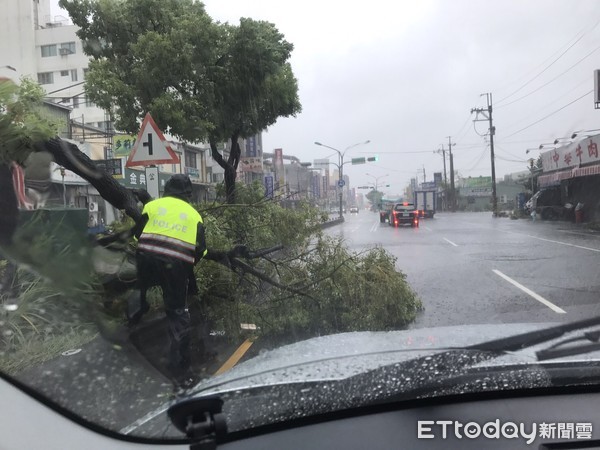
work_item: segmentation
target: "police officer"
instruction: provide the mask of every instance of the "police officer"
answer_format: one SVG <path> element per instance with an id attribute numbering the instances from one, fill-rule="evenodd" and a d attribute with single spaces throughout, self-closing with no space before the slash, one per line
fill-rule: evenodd
<path id="1" fill-rule="evenodd" d="M 169 179 L 165 186 L 164 197 L 147 202 L 142 212 L 142 218 L 133 231 L 138 240 L 136 259 L 142 309 L 128 319 L 135 324 L 149 308 L 146 298 L 146 292 L 149 287 L 157 285 L 161 287 L 168 324 L 168 331 L 170 340 L 169 369 L 176 378 L 188 377 L 190 364 L 190 317 L 186 303 L 189 285 L 194 287 L 193 266 L 207 254 L 202 216 L 190 204 L 192 193 L 192 183 L 187 175 L 177 174 Z"/>

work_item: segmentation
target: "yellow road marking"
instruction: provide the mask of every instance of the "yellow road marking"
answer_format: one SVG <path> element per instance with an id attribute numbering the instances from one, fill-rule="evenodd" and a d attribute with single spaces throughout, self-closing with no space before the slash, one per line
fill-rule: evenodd
<path id="1" fill-rule="evenodd" d="M 231 356 L 217 371 L 214 375 L 219 375 L 229 370 L 236 365 L 239 361 L 249 349 L 253 343 L 250 339 L 246 339 Z"/>

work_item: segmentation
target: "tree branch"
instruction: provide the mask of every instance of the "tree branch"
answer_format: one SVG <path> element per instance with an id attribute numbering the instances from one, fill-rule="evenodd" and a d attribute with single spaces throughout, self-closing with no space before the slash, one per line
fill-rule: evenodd
<path id="1" fill-rule="evenodd" d="M 141 217 L 141 213 L 138 207 L 138 202 L 136 197 L 133 193 L 116 181 L 113 177 L 102 171 L 97 169 L 92 160 L 78 149 L 76 145 L 65 142 L 59 138 L 55 138 L 42 143 L 36 144 L 36 151 L 46 151 L 51 153 L 56 163 L 73 172 L 85 179 L 94 187 L 98 190 L 99 194 L 112 205 L 120 210 L 124 210 L 127 215 L 137 222 Z"/>
<path id="2" fill-rule="evenodd" d="M 300 296 L 308 298 L 316 302 L 319 300 L 299 290 L 283 285 L 272 279 L 267 276 L 246 263 L 236 258 L 231 260 L 233 266 L 242 269 L 260 279 L 282 290 L 293 293 Z"/>

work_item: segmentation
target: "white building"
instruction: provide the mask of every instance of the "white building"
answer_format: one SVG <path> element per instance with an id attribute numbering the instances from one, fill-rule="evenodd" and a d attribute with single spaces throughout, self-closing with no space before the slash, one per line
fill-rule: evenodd
<path id="1" fill-rule="evenodd" d="M 49 100 L 72 108 L 71 120 L 104 129 L 109 126 L 105 112 L 86 100 L 83 86 L 89 59 L 83 52 L 82 43 L 76 34 L 78 27 L 69 24 L 68 20 L 61 16 L 52 17 L 50 13 L 50 0 L 2 0 L 2 14 L 0 14 L 0 77 L 8 77 L 18 81 L 21 76 L 27 76 L 39 82 L 46 91 Z"/>

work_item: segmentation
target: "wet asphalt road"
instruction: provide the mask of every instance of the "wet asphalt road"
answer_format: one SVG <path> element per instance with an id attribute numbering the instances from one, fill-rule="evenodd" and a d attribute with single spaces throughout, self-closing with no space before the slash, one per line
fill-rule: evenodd
<path id="1" fill-rule="evenodd" d="M 589 231 L 578 225 L 570 223 L 493 218 L 491 213 L 442 213 L 431 219 L 421 220 L 419 228 L 402 227 L 396 228 L 380 223 L 378 213 L 362 210 L 357 214 L 346 214 L 344 224 L 326 230 L 328 234 L 342 236 L 350 248 L 358 250 L 380 245 L 397 257 L 397 268 L 405 273 L 409 282 L 423 302 L 425 309 L 410 327 L 417 328 L 448 325 L 527 322 L 572 321 L 600 315 L 600 234 Z"/>

